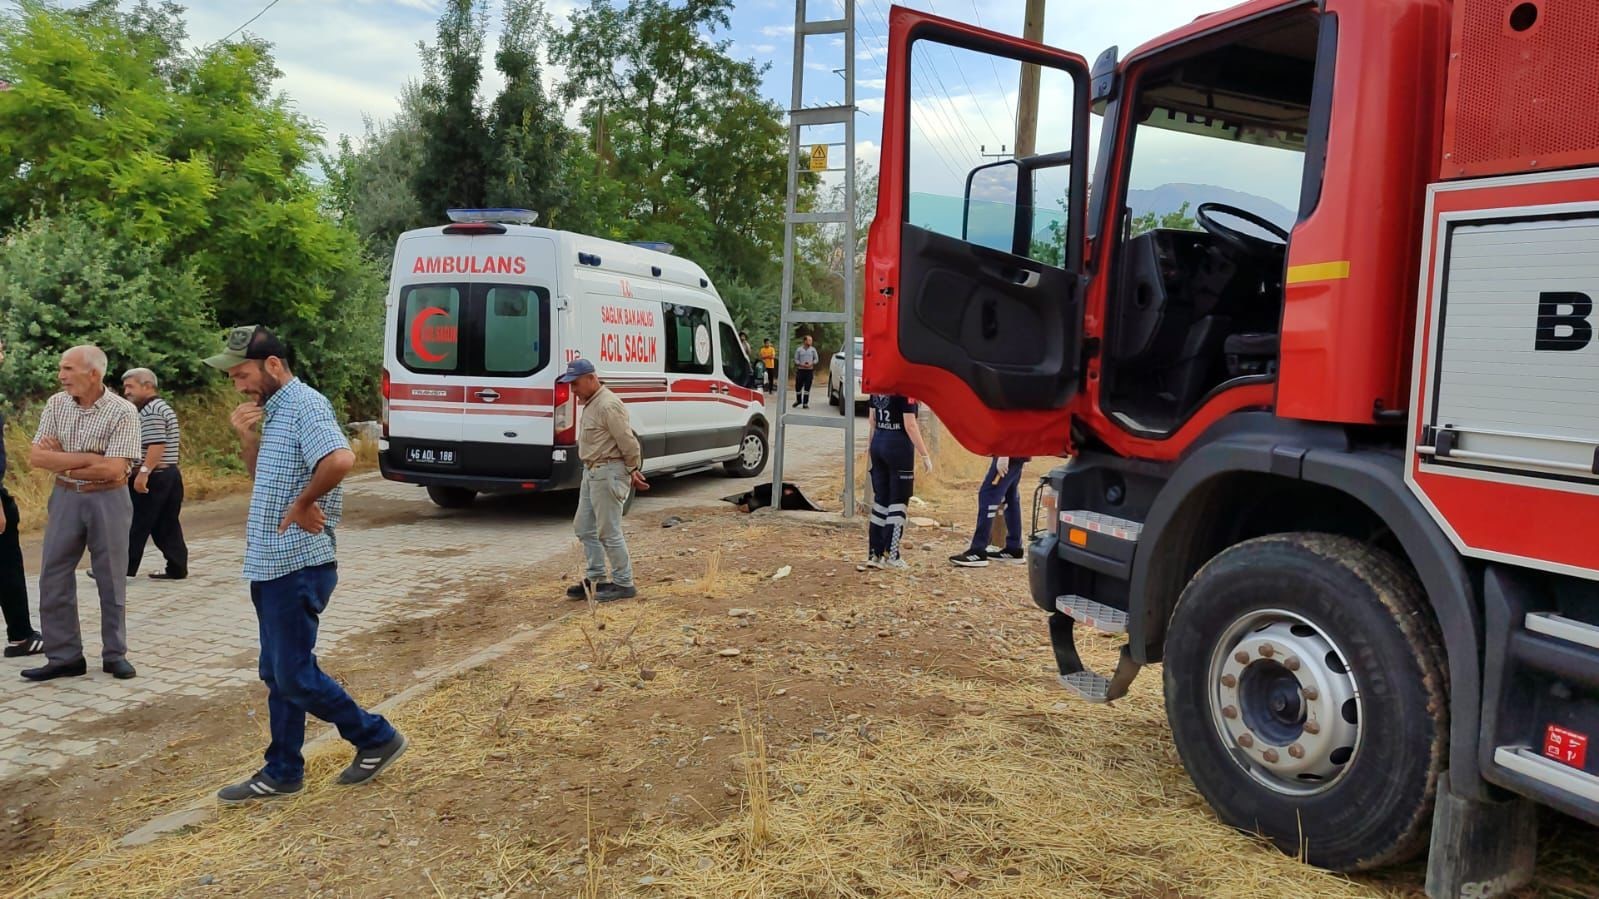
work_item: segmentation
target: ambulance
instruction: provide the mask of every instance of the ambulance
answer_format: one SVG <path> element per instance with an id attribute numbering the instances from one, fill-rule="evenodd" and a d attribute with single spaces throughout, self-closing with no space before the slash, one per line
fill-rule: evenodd
<path id="1" fill-rule="evenodd" d="M 603 382 L 626 403 L 643 449 L 646 475 L 696 473 L 720 464 L 731 477 L 756 477 L 767 465 L 769 422 L 752 363 L 743 350 L 730 315 L 704 270 L 661 245 L 626 244 L 532 225 L 537 214 L 524 210 L 449 210 L 450 225 L 407 231 L 397 241 L 385 314 L 381 472 L 386 479 L 424 486 L 432 502 L 446 509 L 467 506 L 481 493 L 539 493 L 578 487 L 582 470 L 576 447 L 580 403 L 568 385 L 555 381 L 569 361 L 581 357 L 593 362 Z"/>

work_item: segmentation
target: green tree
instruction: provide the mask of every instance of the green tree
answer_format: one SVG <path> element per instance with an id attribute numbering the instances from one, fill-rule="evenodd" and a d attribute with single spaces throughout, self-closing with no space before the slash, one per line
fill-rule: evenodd
<path id="1" fill-rule="evenodd" d="M 548 29 L 548 20 L 540 0 L 508 0 L 504 9 L 503 28 L 494 63 L 505 79 L 505 86 L 492 105 L 489 122 L 491 146 L 486 162 L 487 176 L 485 199 L 488 206 L 540 210 L 544 222 L 551 224 L 571 196 L 561 175 L 564 152 L 570 136 L 558 110 L 544 91 L 541 57 L 543 38 Z"/>
<path id="2" fill-rule="evenodd" d="M 380 123 L 369 119 L 364 124 L 365 133 L 358 144 L 346 135 L 340 137 L 337 154 L 322 154 L 321 162 L 327 187 L 325 197 L 329 213 L 361 238 L 368 252 L 379 258 L 390 255 L 401 232 L 440 223 L 439 213 L 426 214 L 414 191 L 414 181 L 423 164 L 422 101 L 415 86 L 408 86 L 400 96 L 400 113 Z"/>
<path id="3" fill-rule="evenodd" d="M 594 0 L 573 14 L 568 28 L 550 37 L 551 60 L 567 68 L 561 96 L 568 103 L 579 103 L 595 162 L 578 180 L 610 181 L 621 189 L 601 191 L 601 204 L 572 210 L 565 227 L 618 238 L 667 240 L 723 280 L 736 277 L 752 285 L 768 281 L 782 243 L 782 207 L 786 191 L 786 144 L 781 109 L 759 96 L 762 67 L 730 57 L 730 42 L 714 36 L 728 27 L 732 0 L 694 0 L 675 6 L 667 0 L 631 0 L 618 6 L 604 0 Z"/>
<path id="4" fill-rule="evenodd" d="M 491 156 L 491 134 L 479 101 L 483 51 L 487 25 L 487 0 L 450 0 L 438 23 L 436 45 L 420 45 L 425 75 L 420 88 L 421 106 L 422 159 L 413 181 L 415 195 L 425 215 L 441 220 L 446 209 L 454 207 L 481 207 L 485 204 L 488 176 L 486 161 Z"/>
<path id="5" fill-rule="evenodd" d="M 1160 229 L 1199 230 L 1195 219 L 1187 214 L 1190 204 L 1186 200 L 1177 210 L 1159 215 L 1153 211 L 1134 217 L 1130 221 L 1130 236 L 1136 236 L 1152 230 Z"/>
<path id="6" fill-rule="evenodd" d="M 351 291 L 369 289 L 366 260 L 355 238 L 324 215 L 322 192 L 305 174 L 305 165 L 321 142 L 315 128 L 271 88 L 278 75 L 267 45 L 250 37 L 183 52 L 184 34 L 178 6 L 140 2 L 127 14 L 108 1 L 68 11 L 39 0 L 21 0 L 16 13 L 0 21 L 0 75 L 15 86 L 0 94 L 0 202 L 0 231 L 19 227 L 32 216 L 70 214 L 111 239 L 146 247 L 156 270 L 193 272 L 205 291 L 196 313 L 222 324 L 253 322 L 274 325 L 292 344 L 301 346 L 309 378 L 339 372 L 354 348 L 328 346 L 328 321 L 371 306 Z M 361 382 L 343 375 L 334 391 L 365 392 L 375 386 L 375 369 Z"/>

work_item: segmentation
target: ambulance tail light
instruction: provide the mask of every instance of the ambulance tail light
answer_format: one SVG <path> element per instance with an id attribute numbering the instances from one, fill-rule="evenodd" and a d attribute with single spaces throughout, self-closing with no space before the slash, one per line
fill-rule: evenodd
<path id="1" fill-rule="evenodd" d="M 381 374 L 381 434 L 383 438 L 389 438 L 389 421 L 391 390 L 391 377 L 386 367 Z"/>
<path id="2" fill-rule="evenodd" d="M 557 383 L 555 387 L 554 402 L 554 445 L 571 445 L 576 443 L 577 412 L 575 396 L 569 383 Z"/>

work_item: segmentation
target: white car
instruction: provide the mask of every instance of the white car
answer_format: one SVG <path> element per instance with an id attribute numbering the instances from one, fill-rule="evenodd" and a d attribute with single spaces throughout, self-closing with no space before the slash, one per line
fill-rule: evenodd
<path id="1" fill-rule="evenodd" d="M 833 355 L 830 365 L 828 395 L 830 404 L 839 408 L 841 414 L 844 414 L 842 388 L 844 383 L 845 352 L 841 349 Z M 853 395 L 857 413 L 864 411 L 869 398 L 861 391 L 862 359 L 864 344 L 863 338 L 856 337 L 854 350 Z"/>

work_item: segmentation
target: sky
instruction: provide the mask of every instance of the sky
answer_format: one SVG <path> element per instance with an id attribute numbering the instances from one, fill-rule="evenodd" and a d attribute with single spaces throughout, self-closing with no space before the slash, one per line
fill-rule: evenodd
<path id="1" fill-rule="evenodd" d="M 220 39 L 260 13 L 244 30 L 271 42 L 283 76 L 278 85 L 307 117 L 320 124 L 330 145 L 341 133 L 360 137 L 365 117 L 380 119 L 394 114 L 403 84 L 421 76 L 417 42 L 433 41 L 440 0 L 188 0 L 186 16 L 191 43 L 201 46 Z M 958 194 L 966 171 L 983 161 L 978 148 L 991 152 L 1014 142 L 1015 67 L 974 54 L 934 53 L 914 80 L 913 172 L 918 158 L 925 156 L 929 191 Z M 1139 44 L 1226 5 L 1228 0 L 1048 0 L 1044 43 L 1094 59 L 1106 46 L 1119 45 L 1123 55 Z M 729 31 L 715 36 L 731 41 L 733 55 L 769 66 L 764 77 L 764 94 L 785 109 L 790 101 L 795 8 L 783 0 L 738 0 Z M 856 14 L 857 153 L 875 164 L 880 140 L 888 0 L 858 0 Z M 1008 34 L 1021 33 L 1024 0 L 910 0 L 905 5 Z M 831 70 L 843 67 L 842 36 L 809 38 L 802 105 L 827 105 L 842 100 L 843 78 Z M 1178 147 L 1164 163 L 1150 162 L 1138 181 L 1178 181 L 1195 163 Z M 1274 184 L 1259 191 L 1275 199 L 1297 183 L 1286 166 L 1265 161 L 1252 173 L 1253 181 Z M 1065 122 L 1047 111 L 1064 103 L 1064 80 L 1053 90 L 1046 75 L 1039 152 L 1052 150 L 1049 121 Z M 808 0 L 811 20 L 840 16 L 838 0 Z M 580 4 L 574 0 L 546 0 L 547 9 L 559 24 Z M 843 141 L 842 128 L 804 133 L 803 142 Z M 499 25 L 498 0 L 492 0 L 486 55 L 492 53 Z M 485 62 L 485 95 L 492 96 L 499 86 L 490 59 Z M 560 79 L 560 70 L 546 70 L 549 81 Z"/>

